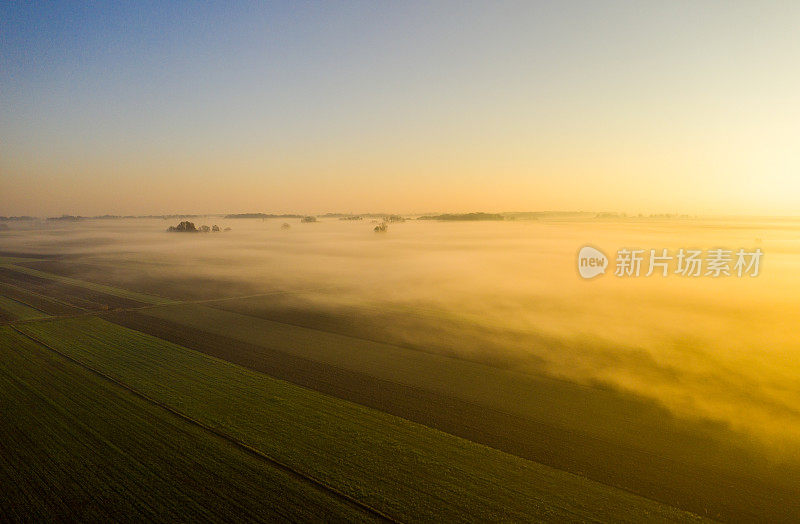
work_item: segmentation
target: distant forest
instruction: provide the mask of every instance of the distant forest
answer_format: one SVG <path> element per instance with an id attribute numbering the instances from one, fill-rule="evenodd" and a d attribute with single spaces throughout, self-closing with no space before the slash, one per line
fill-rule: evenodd
<path id="1" fill-rule="evenodd" d="M 474 213 L 456 214 L 445 214 L 419 217 L 418 220 L 429 220 L 452 221 L 500 221 L 504 220 L 504 216 L 500 214 L 494 214 L 478 212 L 472 212 Z"/>
<path id="2" fill-rule="evenodd" d="M 303 215 L 291 214 L 276 214 L 254 213 L 242 213 L 240 214 L 228 214 L 223 218 L 230 219 L 237 219 L 268 218 L 303 218 Z"/>
<path id="3" fill-rule="evenodd" d="M 170 219 L 193 218 L 199 218 L 206 215 L 183 214 L 161 215 L 127 215 L 123 216 L 119 215 L 107 215 L 89 216 L 84 216 L 64 215 L 57 217 L 48 217 L 46 221 L 55 221 L 72 222 L 82 220 L 113 219 L 139 219 L 143 218 L 156 219 Z M 11 219 L 28 219 L 33 220 L 36 218 L 28 217 L 11 217 Z"/>

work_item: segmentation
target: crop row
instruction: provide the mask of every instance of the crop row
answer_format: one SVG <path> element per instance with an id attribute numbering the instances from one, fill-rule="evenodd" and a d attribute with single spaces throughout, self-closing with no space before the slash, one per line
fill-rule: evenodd
<path id="1" fill-rule="evenodd" d="M 643 518 L 685 519 L 693 517 L 677 510 L 589 480 L 515 457 L 384 413 L 314 392 L 96 318 L 83 318 L 21 326 L 23 330 L 76 359 L 230 436 L 399 520 L 530 520 L 540 518 L 567 520 L 597 518 L 619 521 L 637 521 Z"/>
<path id="2" fill-rule="evenodd" d="M 0 329 L 0 396 L 3 412 L 0 434 L 0 518 L 12 521 L 50 521 L 54 519 L 93 521 L 251 521 L 348 519 L 359 521 L 369 516 L 214 435 L 181 419 L 73 363 L 5 326 Z"/>

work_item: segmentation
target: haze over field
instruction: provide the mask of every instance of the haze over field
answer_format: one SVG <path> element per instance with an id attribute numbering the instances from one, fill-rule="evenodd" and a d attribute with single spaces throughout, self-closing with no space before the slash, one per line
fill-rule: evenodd
<path id="1" fill-rule="evenodd" d="M 313 520 L 320 515 L 405 521 L 659 520 L 800 521 L 800 155 L 800 2 L 461 1 L 409 2 L 79 2 L 66 1 L 0 3 L 0 354 L 0 442 L 0 495 L 0 520 L 265 520 Z M 639 276 L 614 274 L 625 249 L 643 250 Z M 698 250 L 702 267 L 698 276 L 677 275 L 680 250 Z M 758 276 L 736 275 L 739 249 L 759 255 Z M 668 276 L 647 276 L 651 252 L 668 251 Z M 712 277 L 714 250 L 730 250 L 729 276 Z"/>
<path id="2" fill-rule="evenodd" d="M 800 460 L 800 372 L 797 368 L 798 348 L 792 327 L 800 321 L 800 300 L 797 296 L 800 222 L 783 219 L 559 219 L 456 223 L 413 221 L 392 225 L 388 235 L 373 234 L 370 222 L 323 219 L 312 225 L 293 220 L 291 230 L 282 230 L 280 219 L 266 220 L 208 218 L 197 221 L 233 227 L 231 232 L 215 234 L 169 234 L 163 231 L 170 221 L 156 219 L 96 220 L 4 232 L 3 250 L 62 256 L 78 269 L 73 275 L 89 280 L 118 282 L 131 288 L 175 298 L 206 299 L 267 294 L 250 299 L 261 308 L 299 312 L 298 321 L 341 328 L 336 322 L 356 322 L 385 339 L 427 351 L 452 355 L 522 372 L 541 373 L 580 383 L 617 388 L 657 402 L 681 419 L 717 423 L 720 437 L 745 442 L 777 461 Z M 765 252 L 759 277 L 687 278 L 676 275 L 621 279 L 609 273 L 589 282 L 576 275 L 576 251 L 585 244 L 598 246 L 613 259 L 618 248 L 760 248 Z"/>

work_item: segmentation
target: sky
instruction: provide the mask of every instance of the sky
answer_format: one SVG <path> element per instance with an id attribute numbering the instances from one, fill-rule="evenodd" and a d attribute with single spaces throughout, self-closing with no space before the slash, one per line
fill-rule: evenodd
<path id="1" fill-rule="evenodd" d="M 433 212 L 572 210 L 654 213 L 796 215 L 800 184 L 800 3 L 794 2 L 155 2 L 4 2 L 0 8 L 0 215 L 61 215 L 268 212 Z"/>

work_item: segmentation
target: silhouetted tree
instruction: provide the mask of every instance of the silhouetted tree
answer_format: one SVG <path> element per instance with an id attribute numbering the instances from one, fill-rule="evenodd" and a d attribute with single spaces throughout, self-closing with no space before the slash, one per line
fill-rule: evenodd
<path id="1" fill-rule="evenodd" d="M 167 231 L 172 232 L 198 232 L 194 223 L 187 221 L 182 221 L 176 226 L 172 226 L 167 229 Z"/>

